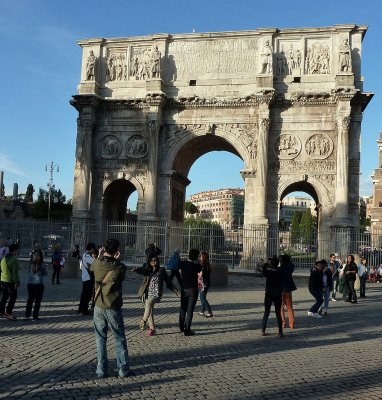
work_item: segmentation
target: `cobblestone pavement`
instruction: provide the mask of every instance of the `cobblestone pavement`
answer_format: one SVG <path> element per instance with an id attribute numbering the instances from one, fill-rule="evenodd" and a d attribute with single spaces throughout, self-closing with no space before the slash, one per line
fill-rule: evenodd
<path id="1" fill-rule="evenodd" d="M 298 290 L 293 293 L 297 328 L 293 331 L 286 329 L 284 338 L 277 338 L 276 320 L 273 311 L 268 322 L 267 337 L 258 336 L 263 310 L 264 282 L 260 277 L 229 275 L 229 287 L 222 289 L 212 289 L 208 296 L 214 312 L 214 318 L 206 319 L 195 313 L 193 325 L 197 335 L 185 338 L 177 329 L 179 301 L 171 291 L 166 291 L 163 301 L 155 307 L 157 335 L 148 337 L 137 327 L 143 310 L 135 295 L 141 277 L 129 272 L 125 285 L 124 314 L 131 366 L 136 375 L 121 379 L 113 376 L 102 380 L 95 379 L 96 353 L 91 317 L 80 316 L 76 313 L 81 287 L 80 279 L 63 279 L 62 285 L 52 285 L 47 278 L 40 322 L 23 321 L 26 294 L 26 272 L 24 271 L 15 310 L 19 318 L 14 322 L 0 318 L 0 398 L 12 399 L 154 399 L 158 400 L 175 399 L 347 399 L 382 399 L 380 380 L 382 354 L 380 305 L 382 285 L 370 284 L 367 288 L 367 297 L 354 305 L 341 301 L 331 302 L 328 316 L 319 320 L 307 316 L 307 310 L 313 302 L 306 287 L 306 280 L 297 280 Z M 115 365 L 114 340 L 112 335 L 108 341 L 110 365 Z"/>

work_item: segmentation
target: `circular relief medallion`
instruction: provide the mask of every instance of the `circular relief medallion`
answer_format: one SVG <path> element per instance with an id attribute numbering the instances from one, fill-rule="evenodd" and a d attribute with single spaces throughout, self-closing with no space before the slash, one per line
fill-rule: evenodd
<path id="1" fill-rule="evenodd" d="M 276 139 L 274 148 L 275 152 L 279 159 L 293 159 L 298 156 L 300 152 L 302 147 L 300 139 L 296 136 L 292 134 L 282 134 Z"/>
<path id="2" fill-rule="evenodd" d="M 120 155 L 122 148 L 122 146 L 120 141 L 116 136 L 110 135 L 108 135 L 101 139 L 99 147 L 99 153 L 101 158 L 110 159 L 116 158 Z"/>
<path id="3" fill-rule="evenodd" d="M 146 140 L 143 136 L 139 135 L 132 135 L 134 136 L 130 137 L 126 143 L 125 149 L 126 151 L 126 155 L 131 158 L 141 158 L 147 155 L 148 150 L 148 146 Z"/>
<path id="4" fill-rule="evenodd" d="M 308 138 L 305 144 L 305 150 L 309 157 L 313 159 L 325 159 L 329 157 L 333 150 L 333 142 L 331 138 L 325 134 L 315 134 Z"/>

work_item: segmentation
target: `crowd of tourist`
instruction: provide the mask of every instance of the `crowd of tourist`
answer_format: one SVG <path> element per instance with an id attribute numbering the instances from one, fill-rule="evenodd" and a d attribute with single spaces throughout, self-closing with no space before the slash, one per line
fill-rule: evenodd
<path id="1" fill-rule="evenodd" d="M 154 316 L 154 308 L 162 299 L 165 286 L 171 290 L 180 298 L 179 329 L 186 337 L 196 334 L 191 328 L 195 306 L 199 297 L 201 306 L 199 315 L 210 319 L 213 315 L 207 296 L 211 283 L 211 267 L 208 253 L 191 248 L 187 260 L 181 260 L 179 249 L 175 249 L 165 268 L 160 265 L 159 257 L 161 250 L 152 242 L 145 251 L 145 261 L 142 266 L 129 269 L 120 261 L 119 242 L 109 238 L 101 249 L 93 243 L 87 243 L 85 252 L 81 255 L 78 245 L 72 255 L 78 259 L 81 271 L 82 289 L 77 313 L 84 315 L 93 315 L 93 323 L 96 340 L 98 362 L 96 372 L 99 378 L 106 377 L 108 372 L 106 345 L 108 330 L 112 332 L 116 341 L 117 364 L 121 378 L 131 374 L 122 313 L 122 283 L 128 270 L 143 276 L 137 295 L 143 305 L 143 315 L 139 323 L 139 328 L 146 332 L 147 336 L 154 336 L 156 332 Z M 369 268 L 364 257 L 357 266 L 353 255 L 348 255 L 345 261 L 341 261 L 337 254 L 330 254 L 329 260 L 317 260 L 310 270 L 308 288 L 315 301 L 308 312 L 308 316 L 319 318 L 327 316 L 330 301 L 338 301 L 338 293 L 342 294 L 344 302 L 357 303 L 357 290 L 360 298 L 366 297 L 366 282 L 379 282 L 382 274 L 382 264 L 377 268 Z M 293 279 L 294 265 L 287 253 L 261 262 L 257 266 L 257 271 L 265 277 L 264 311 L 260 334 L 265 337 L 267 324 L 272 305 L 274 305 L 278 328 L 278 336 L 283 337 L 284 328 L 295 329 L 295 319 L 293 307 L 292 294 L 297 288 Z M 6 245 L 1 242 L 0 251 L 1 269 L 0 316 L 13 321 L 17 319 L 13 311 L 20 282 L 17 244 Z M 28 296 L 25 311 L 25 318 L 38 321 L 44 290 L 44 277 L 48 274 L 41 247 L 37 246 L 31 251 L 27 287 Z M 53 271 L 51 284 L 58 284 L 61 270 L 65 261 L 59 248 L 56 246 L 51 259 Z M 173 277 L 177 278 L 179 289 L 173 282 Z"/>

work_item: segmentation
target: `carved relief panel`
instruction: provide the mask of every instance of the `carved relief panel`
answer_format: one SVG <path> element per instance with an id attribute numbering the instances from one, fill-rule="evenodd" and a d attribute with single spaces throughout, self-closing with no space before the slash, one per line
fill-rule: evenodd
<path id="1" fill-rule="evenodd" d="M 106 82 L 127 81 L 127 49 L 119 49 L 121 48 L 115 49 L 112 48 L 107 50 L 107 55 L 104 59 L 105 81 Z"/>
<path id="2" fill-rule="evenodd" d="M 141 80 L 146 80 L 150 78 L 160 78 L 161 60 L 161 54 L 156 45 L 151 46 L 144 46 L 140 47 L 134 46 L 131 48 L 130 65 L 130 69 L 129 73 L 130 79 Z"/>
<path id="3" fill-rule="evenodd" d="M 305 74 L 331 74 L 331 60 L 332 48 L 330 39 L 322 40 L 310 39 L 306 39 L 306 50 L 304 70 Z"/>
<path id="4" fill-rule="evenodd" d="M 316 134 L 309 137 L 305 144 L 305 150 L 308 156 L 313 159 L 325 159 L 329 157 L 333 150 L 333 142 L 331 138 L 325 134 Z"/>
<path id="5" fill-rule="evenodd" d="M 106 159 L 110 159 L 117 158 L 120 154 L 122 149 L 122 145 L 121 142 L 116 136 L 112 135 L 107 135 L 100 140 L 98 148 L 98 152 L 100 157 Z"/>
<path id="6" fill-rule="evenodd" d="M 274 144 L 274 150 L 279 159 L 282 160 L 294 159 L 300 154 L 302 145 L 300 139 L 296 135 L 290 134 L 281 134 L 276 140 Z"/>
<path id="7" fill-rule="evenodd" d="M 301 69 L 303 57 L 303 52 L 301 48 L 301 41 L 278 41 L 278 50 L 275 56 L 275 76 L 297 75 L 301 75 L 302 70 Z"/>
<path id="8" fill-rule="evenodd" d="M 148 145 L 146 139 L 141 135 L 134 135 L 127 140 L 125 148 L 126 150 L 126 156 L 130 158 L 141 158 L 146 156 L 148 151 Z"/>

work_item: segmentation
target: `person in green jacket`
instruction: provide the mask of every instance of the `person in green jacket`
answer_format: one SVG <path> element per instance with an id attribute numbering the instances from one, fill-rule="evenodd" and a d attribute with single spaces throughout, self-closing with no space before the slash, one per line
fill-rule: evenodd
<path id="1" fill-rule="evenodd" d="M 122 283 L 125 277 L 126 267 L 123 263 L 119 261 L 120 256 L 119 247 L 119 241 L 115 239 L 107 239 L 102 250 L 102 255 L 90 265 L 90 271 L 94 272 L 95 284 L 95 303 L 93 321 L 96 339 L 98 362 L 96 372 L 98 378 L 104 378 L 108 376 L 107 339 L 108 330 L 110 329 L 114 335 L 116 352 L 117 364 L 119 370 L 118 377 L 126 377 L 132 374 L 129 368 L 129 359 L 122 312 Z"/>
<path id="2" fill-rule="evenodd" d="M 13 314 L 13 310 L 17 297 L 17 289 L 20 285 L 19 273 L 19 265 L 17 257 L 18 252 L 19 248 L 18 244 L 11 244 L 9 247 L 9 252 L 1 261 L 1 279 L 0 279 L 2 287 L 2 297 L 0 301 L 0 316 L 8 319 L 14 321 L 18 318 Z"/>

